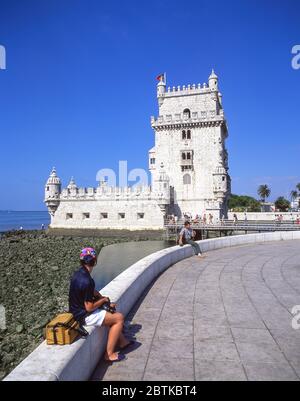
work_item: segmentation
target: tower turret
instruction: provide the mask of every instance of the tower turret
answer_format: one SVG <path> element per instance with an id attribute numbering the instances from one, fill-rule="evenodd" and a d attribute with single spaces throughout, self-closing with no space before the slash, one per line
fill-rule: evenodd
<path id="1" fill-rule="evenodd" d="M 45 188 L 45 202 L 48 208 L 49 213 L 52 217 L 54 215 L 59 205 L 60 201 L 61 185 L 61 181 L 59 177 L 57 175 L 55 167 L 54 166 L 47 181 Z"/>
<path id="2" fill-rule="evenodd" d="M 158 103 L 160 107 L 163 104 L 165 92 L 166 92 L 166 81 L 165 74 L 162 74 L 157 78 L 159 81 L 157 85 L 157 93 Z"/>
<path id="3" fill-rule="evenodd" d="M 155 196 L 156 196 L 160 208 L 165 214 L 167 205 L 170 203 L 170 189 L 169 178 L 164 168 L 164 164 L 162 163 L 161 163 L 159 171 L 156 178 L 153 183 Z"/>
<path id="4" fill-rule="evenodd" d="M 208 84 L 209 82 L 209 87 L 210 89 L 218 91 L 218 77 L 215 73 L 213 69 L 212 68 L 212 72 L 210 76 L 209 77 Z"/>
<path id="5" fill-rule="evenodd" d="M 69 190 L 73 190 L 78 188 L 75 182 L 74 177 L 71 177 L 71 179 L 67 187 Z"/>
<path id="6" fill-rule="evenodd" d="M 78 188 L 73 177 L 71 177 L 71 179 L 67 187 L 68 190 L 71 196 L 76 196 L 77 192 L 78 192 Z"/>

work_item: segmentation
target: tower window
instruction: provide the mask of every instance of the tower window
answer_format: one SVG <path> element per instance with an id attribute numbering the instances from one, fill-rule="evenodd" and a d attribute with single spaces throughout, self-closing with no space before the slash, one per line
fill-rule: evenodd
<path id="1" fill-rule="evenodd" d="M 186 138 L 186 132 L 184 129 L 182 132 L 182 139 L 185 140 Z"/>
<path id="2" fill-rule="evenodd" d="M 191 117 L 191 113 L 189 109 L 185 109 L 183 112 L 184 116 L 188 116 L 186 117 L 189 118 Z"/>
<path id="3" fill-rule="evenodd" d="M 66 220 L 71 219 L 73 219 L 73 213 L 67 213 L 66 216 Z"/>
<path id="4" fill-rule="evenodd" d="M 101 219 L 107 219 L 108 217 L 108 213 L 101 213 L 100 216 Z"/>
<path id="5" fill-rule="evenodd" d="M 49 186 L 47 186 L 47 191 L 49 191 Z"/>
<path id="6" fill-rule="evenodd" d="M 186 154 L 184 153 L 182 153 L 182 159 L 185 160 L 186 160 Z"/>
<path id="7" fill-rule="evenodd" d="M 187 154 L 187 160 L 190 160 L 191 159 L 191 155 L 189 151 Z"/>
<path id="8" fill-rule="evenodd" d="M 83 213 L 83 219 L 89 219 L 90 217 L 90 213 Z"/>
<path id="9" fill-rule="evenodd" d="M 187 132 L 187 139 L 189 139 L 190 141 L 191 137 L 191 132 L 189 129 Z"/>
<path id="10" fill-rule="evenodd" d="M 191 183 L 191 178 L 190 174 L 185 174 L 183 177 L 183 184 L 186 185 L 190 185 Z"/>
<path id="11" fill-rule="evenodd" d="M 137 219 L 139 220 L 144 219 L 144 213 L 137 213 Z"/>
<path id="12" fill-rule="evenodd" d="M 151 158 L 150 161 L 151 166 L 152 165 L 155 164 L 155 158 Z"/>
<path id="13" fill-rule="evenodd" d="M 119 213 L 118 215 L 119 219 L 125 219 L 125 213 Z"/>
<path id="14" fill-rule="evenodd" d="M 225 181 L 225 177 L 223 175 L 222 180 L 223 181 Z"/>

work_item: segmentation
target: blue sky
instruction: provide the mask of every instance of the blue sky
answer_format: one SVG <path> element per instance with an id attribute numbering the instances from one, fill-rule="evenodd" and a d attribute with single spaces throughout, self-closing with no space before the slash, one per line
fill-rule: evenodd
<path id="1" fill-rule="evenodd" d="M 300 145 L 299 130 L 300 71 L 291 68 L 291 48 L 300 42 L 300 2 L 296 0 L 228 0 L 224 1 L 184 0 L 139 1 L 135 0 L 107 2 L 96 0 L 0 0 L 0 44 L 6 47 L 7 69 L 0 71 L 0 141 L 1 147 L 0 170 L 0 209 L 29 210 L 43 210 L 44 184 L 54 164 L 65 185 L 73 174 L 80 186 L 96 186 L 95 173 L 101 168 L 117 168 L 119 160 L 128 160 L 129 168 L 148 168 L 147 151 L 153 146 L 154 136 L 150 126 L 150 115 L 157 115 L 156 88 L 156 75 L 166 70 L 169 86 L 206 82 L 212 66 L 218 73 L 230 135 L 227 142 L 233 193 L 256 195 L 257 185 L 266 183 L 270 185 L 273 199 L 280 195 L 287 196 L 296 183 L 300 182 L 299 159 Z"/>

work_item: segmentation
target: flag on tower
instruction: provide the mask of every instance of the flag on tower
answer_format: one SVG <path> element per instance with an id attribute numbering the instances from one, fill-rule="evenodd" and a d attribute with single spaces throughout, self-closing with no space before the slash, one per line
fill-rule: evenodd
<path id="1" fill-rule="evenodd" d="M 159 75 L 158 75 L 156 79 L 159 81 L 165 81 L 165 74 L 163 73 Z"/>

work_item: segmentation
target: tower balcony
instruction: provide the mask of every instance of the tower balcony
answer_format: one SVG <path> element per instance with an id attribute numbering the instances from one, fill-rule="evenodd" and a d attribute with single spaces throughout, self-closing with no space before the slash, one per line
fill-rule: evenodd
<path id="1" fill-rule="evenodd" d="M 191 159 L 187 159 L 189 160 L 181 160 L 181 166 L 185 167 L 186 166 L 193 166 L 193 160 Z"/>
<path id="2" fill-rule="evenodd" d="M 220 110 L 206 110 L 199 112 L 191 112 L 190 116 L 186 114 L 182 114 L 180 113 L 161 115 L 156 118 L 152 116 L 151 119 L 151 124 L 152 128 L 157 129 L 164 127 L 174 127 L 188 126 L 192 127 L 196 126 L 217 125 L 223 124 L 225 120 L 224 112 L 221 108 Z"/>

